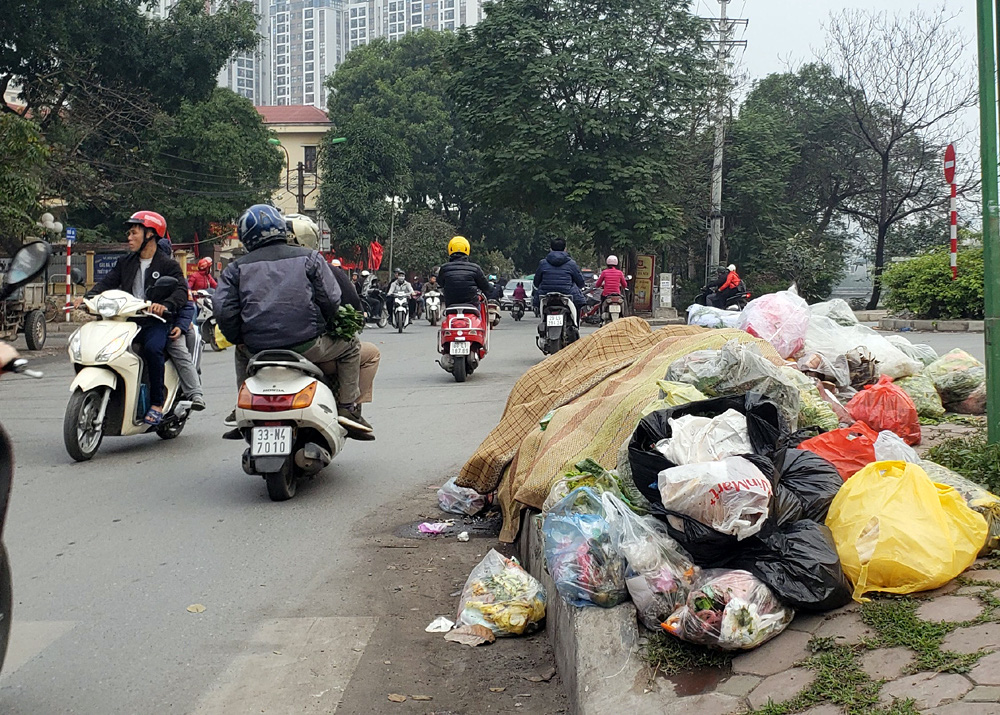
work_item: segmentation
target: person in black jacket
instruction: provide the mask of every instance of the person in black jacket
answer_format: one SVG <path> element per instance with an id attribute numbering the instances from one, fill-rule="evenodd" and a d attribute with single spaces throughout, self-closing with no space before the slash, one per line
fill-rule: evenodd
<path id="1" fill-rule="evenodd" d="M 585 285 L 585 280 L 578 266 L 565 250 L 567 242 L 560 238 L 553 238 L 550 243 L 550 253 L 540 263 L 532 281 L 535 288 L 533 299 L 537 304 L 544 295 L 550 292 L 570 295 L 575 305 L 580 308 L 586 305 L 586 299 L 583 295 L 581 290 Z"/>
<path id="2" fill-rule="evenodd" d="M 146 300 L 146 290 L 152 287 L 158 278 L 169 276 L 177 279 L 177 284 L 167 299 L 150 305 L 149 312 L 165 318 L 167 323 L 150 317 L 141 321 L 142 328 L 136 338 L 141 344 L 150 382 L 150 408 L 144 418 L 146 424 L 153 426 L 161 423 L 163 406 L 166 399 L 164 382 L 165 350 L 173 321 L 188 302 L 187 284 L 178 263 L 158 249 L 157 241 L 166 235 L 166 221 L 160 214 L 150 211 L 138 211 L 125 222 L 129 227 L 127 239 L 130 252 L 119 259 L 110 272 L 87 292 L 85 297 L 90 298 L 108 290 L 119 289 L 130 293 L 141 300 Z M 77 298 L 73 305 L 78 306 L 83 298 Z"/>
<path id="3" fill-rule="evenodd" d="M 449 263 L 442 265 L 438 274 L 438 281 L 441 286 L 446 307 L 461 304 L 479 306 L 479 292 L 488 295 L 492 288 L 480 266 L 470 261 L 469 256 L 471 248 L 467 239 L 461 236 L 455 236 L 448 243 Z"/>

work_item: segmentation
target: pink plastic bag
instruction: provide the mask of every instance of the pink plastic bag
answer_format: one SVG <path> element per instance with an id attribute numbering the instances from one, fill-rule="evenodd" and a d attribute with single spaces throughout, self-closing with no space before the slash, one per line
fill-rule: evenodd
<path id="1" fill-rule="evenodd" d="M 791 289 L 762 296 L 749 302 L 740 315 L 738 327 L 753 335 L 769 342 L 783 358 L 788 359 L 803 349 L 810 318 L 809 305 Z"/>

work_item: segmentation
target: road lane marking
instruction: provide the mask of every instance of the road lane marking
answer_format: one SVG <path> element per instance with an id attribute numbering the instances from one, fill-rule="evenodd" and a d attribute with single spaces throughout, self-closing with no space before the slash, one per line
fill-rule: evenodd
<path id="1" fill-rule="evenodd" d="M 378 619 L 370 617 L 311 617 L 278 619 L 264 623 L 251 638 L 246 653 L 237 657 L 221 677 L 215 689 L 203 696 L 194 711 L 198 715 L 244 715 L 248 713 L 334 713 L 375 628 Z"/>

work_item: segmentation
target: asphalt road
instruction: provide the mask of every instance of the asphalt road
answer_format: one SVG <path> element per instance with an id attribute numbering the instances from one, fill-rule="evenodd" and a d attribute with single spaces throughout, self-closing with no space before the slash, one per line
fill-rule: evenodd
<path id="1" fill-rule="evenodd" d="M 959 348 L 969 353 L 981 361 L 985 361 L 985 345 L 983 333 L 954 333 L 932 332 L 912 332 L 894 333 L 884 332 L 883 335 L 898 334 L 916 344 L 927 344 L 934 348 L 937 353 L 941 355 L 955 348 Z"/>
<path id="2" fill-rule="evenodd" d="M 155 436 L 107 439 L 91 463 L 74 464 L 64 450 L 60 431 L 72 372 L 64 354 L 41 358 L 34 363 L 46 372 L 43 380 L 4 377 L 0 418 L 14 440 L 17 469 L 5 540 L 13 562 L 15 607 L 12 644 L 0 683 L 0 712 L 7 714 L 201 712 L 329 712 L 343 695 L 379 614 L 371 613 L 364 582 L 372 545 L 363 527 L 398 506 L 400 495 L 441 482 L 441 474 L 454 473 L 497 421 L 514 380 L 543 357 L 534 344 L 535 320 L 514 324 L 506 313 L 482 368 L 461 386 L 435 364 L 436 330 L 421 321 L 401 335 L 374 328 L 364 334 L 383 351 L 374 402 L 364 412 L 377 429 L 377 442 L 352 443 L 318 479 L 302 486 L 292 502 L 270 503 L 262 479 L 245 475 L 239 466 L 243 443 L 221 441 L 222 419 L 236 400 L 231 352 L 206 355 L 203 368 L 209 410 L 195 415 L 180 438 L 166 443 Z M 327 668 L 331 692 L 309 693 L 289 682 L 277 683 L 262 654 L 294 659 L 303 668 Z M 205 613 L 188 613 L 191 604 L 205 605 Z"/>

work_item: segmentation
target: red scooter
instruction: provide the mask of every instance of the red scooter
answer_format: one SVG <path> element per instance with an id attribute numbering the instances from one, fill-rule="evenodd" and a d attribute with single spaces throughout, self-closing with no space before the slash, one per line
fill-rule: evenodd
<path id="1" fill-rule="evenodd" d="M 487 354 L 489 346 L 489 320 L 487 314 L 486 301 L 480 296 L 479 305 L 452 305 L 445 309 L 439 333 L 439 345 L 438 352 L 443 356 L 437 362 L 445 370 L 452 373 L 456 382 L 464 382 L 467 376 L 472 374 L 479 365 L 480 360 Z"/>

